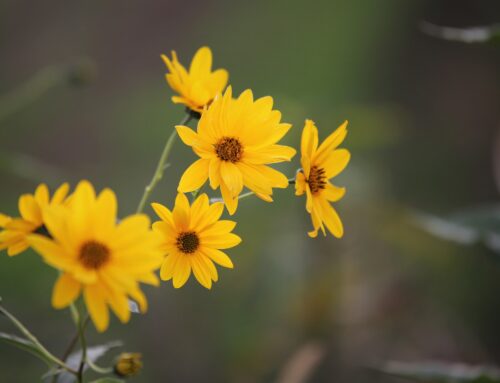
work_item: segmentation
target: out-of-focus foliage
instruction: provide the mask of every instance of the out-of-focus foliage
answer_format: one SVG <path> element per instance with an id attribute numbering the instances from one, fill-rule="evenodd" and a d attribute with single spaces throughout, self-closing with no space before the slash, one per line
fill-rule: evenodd
<path id="1" fill-rule="evenodd" d="M 407 363 L 403 362 L 391 361 L 384 366 L 379 370 L 391 376 L 399 377 L 415 381 L 430 383 L 496 383 L 500 382 L 500 368 L 489 366 L 473 366 L 462 364 L 450 364 L 435 362 Z"/>

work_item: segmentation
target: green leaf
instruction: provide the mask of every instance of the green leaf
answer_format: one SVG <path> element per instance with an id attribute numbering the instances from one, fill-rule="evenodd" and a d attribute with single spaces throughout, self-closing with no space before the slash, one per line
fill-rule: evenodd
<path id="1" fill-rule="evenodd" d="M 35 356 L 46 363 L 47 365 L 51 366 L 54 364 L 47 357 L 39 348 L 39 347 L 32 342 L 26 339 L 19 337 L 15 335 L 0 332 L 0 341 L 14 346 Z"/>
<path id="2" fill-rule="evenodd" d="M 114 378 L 106 377 L 105 378 L 101 378 L 93 381 L 90 383 L 124 383 L 124 380 Z"/>
<path id="3" fill-rule="evenodd" d="M 425 213 L 414 213 L 413 217 L 416 224 L 426 231 L 435 236 L 443 239 L 466 245 L 482 244 L 496 253 L 500 253 L 500 205 L 490 205 L 465 209 L 445 217 L 440 217 Z"/>
<path id="4" fill-rule="evenodd" d="M 493 366 L 473 366 L 459 363 L 453 364 L 443 363 L 431 361 L 427 362 L 410 363 L 397 361 L 390 361 L 381 367 L 374 368 L 379 372 L 396 377 L 403 378 L 419 382 L 434 383 L 500 383 L 500 368 Z"/>

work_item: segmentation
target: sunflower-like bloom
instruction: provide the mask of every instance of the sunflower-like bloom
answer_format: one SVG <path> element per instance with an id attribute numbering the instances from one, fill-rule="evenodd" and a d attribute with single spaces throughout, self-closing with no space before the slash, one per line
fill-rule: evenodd
<path id="1" fill-rule="evenodd" d="M 337 149 L 347 135 L 347 120 L 329 136 L 325 140 L 318 148 L 318 130 L 312 120 L 306 120 L 301 141 L 301 162 L 302 168 L 296 178 L 296 195 L 306 194 L 307 198 L 306 205 L 306 211 L 310 213 L 314 230 L 308 233 L 310 237 L 316 237 L 320 228 L 325 236 L 325 225 L 337 239 L 343 236 L 343 225 L 337 213 L 329 203 L 338 201 L 345 195 L 345 188 L 338 187 L 331 184 L 329 180 L 339 174 L 347 165 L 350 159 L 350 153 L 345 149 Z"/>
<path id="2" fill-rule="evenodd" d="M 0 233 L 0 249 L 7 249 L 8 256 L 14 256 L 26 250 L 29 246 L 27 239 L 28 235 L 38 231 L 43 232 L 44 220 L 44 216 L 43 211 L 50 206 L 58 206 L 64 203 L 69 190 L 69 185 L 65 183 L 56 190 L 51 200 L 47 185 L 41 183 L 36 189 L 34 194 L 24 194 L 20 196 L 18 203 L 18 207 L 21 217 L 13 218 L 0 213 L 0 226 L 3 230 Z"/>
<path id="3" fill-rule="evenodd" d="M 162 250 L 166 255 L 160 271 L 161 280 L 168 280 L 173 279 L 173 286 L 178 289 L 185 284 L 192 272 L 200 284 L 208 289 L 218 280 L 218 274 L 213 262 L 227 268 L 233 268 L 233 263 L 227 255 L 219 249 L 233 248 L 241 242 L 241 238 L 230 232 L 236 227 L 236 222 L 225 220 L 219 220 L 224 208 L 221 202 L 210 204 L 206 194 L 200 195 L 190 207 L 188 199 L 183 193 L 179 193 L 176 198 L 175 205 L 172 212 L 161 204 L 153 203 L 152 207 L 161 220 L 153 224 L 153 230 L 161 234 L 163 238 Z"/>
<path id="4" fill-rule="evenodd" d="M 49 265 L 61 270 L 61 274 L 54 287 L 52 297 L 52 305 L 56 308 L 65 308 L 82 294 L 90 316 L 99 332 L 106 330 L 109 323 L 109 306 L 123 323 L 128 322 L 130 315 L 128 297 L 138 302 L 140 309 L 144 312 L 147 307 L 146 299 L 139 286 L 139 281 L 157 286 L 159 281 L 154 272 L 161 264 L 163 258 L 159 248 L 159 238 L 151 231 L 149 218 L 144 215 L 132 215 L 117 223 L 117 201 L 113 191 L 106 189 L 96 196 L 93 186 L 87 181 L 81 181 L 72 195 L 70 203 L 65 207 L 47 209 L 45 213 L 45 223 L 51 238 L 35 234 L 28 237 L 28 241 Z"/>
<path id="5" fill-rule="evenodd" d="M 280 123 L 281 113 L 273 108 L 273 97 L 264 97 L 254 101 L 252 91 L 247 89 L 236 99 L 232 99 L 232 90 L 229 86 L 223 97 L 219 95 L 202 115 L 195 132 L 186 126 L 176 126 L 177 131 L 183 142 L 192 148 L 199 157 L 183 174 L 178 187 L 179 192 L 197 191 L 209 178 L 212 189 L 220 188 L 223 199 L 231 216 L 237 210 L 238 198 L 244 186 L 255 192 L 259 197 L 267 201 L 272 201 L 272 188 L 286 188 L 288 184 L 287 176 L 266 165 L 290 160 L 297 153 L 293 148 L 276 144 L 291 128 L 290 124 Z"/>
<path id="6" fill-rule="evenodd" d="M 164 55 L 161 56 L 170 72 L 166 74 L 166 79 L 170 87 L 180 95 L 172 97 L 172 102 L 178 104 L 183 104 L 193 111 L 201 113 L 204 107 L 210 103 L 218 93 L 222 92 L 226 86 L 228 79 L 228 72 L 224 69 L 219 69 L 212 72 L 212 53 L 209 47 L 202 47 L 196 53 L 192 61 L 188 72 L 184 66 L 179 62 L 175 51 L 172 51 L 172 57 L 171 59 Z"/>

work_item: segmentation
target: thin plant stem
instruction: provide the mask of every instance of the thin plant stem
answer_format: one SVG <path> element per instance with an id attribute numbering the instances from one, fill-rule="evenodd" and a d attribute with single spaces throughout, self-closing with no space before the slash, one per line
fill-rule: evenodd
<path id="1" fill-rule="evenodd" d="M 112 367 L 101 367 L 97 365 L 89 358 L 88 357 L 86 361 L 90 368 L 94 371 L 101 374 L 108 374 L 114 371 Z"/>
<path id="2" fill-rule="evenodd" d="M 167 140 L 164 148 L 159 160 L 152 178 L 149 184 L 145 188 L 144 192 L 138 205 L 136 213 L 141 213 L 144 209 L 147 202 L 152 192 L 156 186 L 158 182 L 162 179 L 168 158 L 171 151 L 177 135 L 175 127 Z M 179 125 L 187 125 L 192 118 L 192 114 L 188 112 L 184 118 Z"/>
<path id="3" fill-rule="evenodd" d="M 83 374 L 85 365 L 87 358 L 87 346 L 85 336 L 85 330 L 84 321 L 80 318 L 82 318 L 82 316 L 79 311 L 77 316 L 78 322 L 78 330 L 80 342 L 82 355 L 81 354 L 81 359 L 77 374 L 78 383 L 83 383 Z"/>
<path id="4" fill-rule="evenodd" d="M 238 200 L 244 199 L 248 197 L 252 196 L 256 194 L 254 191 L 249 191 L 238 196 Z M 220 202 L 224 202 L 225 201 L 221 198 L 212 198 L 211 200 L 210 198 L 210 203 Z M 295 184 L 295 178 L 290 178 L 292 179 L 288 179 L 288 181 L 289 185 Z"/>
<path id="5" fill-rule="evenodd" d="M 71 368 L 67 365 L 61 360 L 48 351 L 30 331 L 12 314 L 6 309 L 2 306 L 0 306 L 0 313 L 7 317 L 21 332 L 25 337 L 29 340 L 46 356 L 48 360 L 52 361 L 56 365 L 69 372 L 76 375 L 78 372 Z"/>
<path id="6" fill-rule="evenodd" d="M 78 342 L 80 337 L 80 333 L 81 332 L 77 331 L 72 338 L 65 351 L 61 359 L 62 361 L 66 362 L 66 360 L 74 349 Z M 59 374 L 57 374 L 53 376 L 51 383 L 57 383 L 59 376 Z M 90 318 L 88 314 L 83 323 L 84 329 L 85 329 L 88 323 Z"/>

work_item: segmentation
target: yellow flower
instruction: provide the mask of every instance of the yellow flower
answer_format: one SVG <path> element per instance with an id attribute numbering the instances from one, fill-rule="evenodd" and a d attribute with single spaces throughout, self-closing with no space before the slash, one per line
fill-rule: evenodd
<path id="1" fill-rule="evenodd" d="M 191 110 L 201 113 L 204 107 L 210 103 L 216 95 L 224 90 L 228 80 L 228 72 L 224 69 L 219 69 L 212 72 L 212 53 L 209 47 L 202 47 L 196 53 L 192 61 L 188 72 L 184 66 L 179 62 L 175 51 L 172 51 L 172 60 L 165 55 L 161 55 L 169 71 L 166 75 L 166 79 L 169 85 L 180 96 L 173 96 L 172 101 L 177 104 L 178 103 L 186 105 Z"/>
<path id="2" fill-rule="evenodd" d="M 191 147 L 200 158 L 185 171 L 179 183 L 178 192 L 187 192 L 199 189 L 209 178 L 212 189 L 220 187 L 222 196 L 230 214 L 234 214 L 238 204 L 238 197 L 244 186 L 255 192 L 258 196 L 267 201 L 271 201 L 272 188 L 287 188 L 288 179 L 281 173 L 266 165 L 291 160 L 296 151 L 290 147 L 276 144 L 291 128 L 290 124 L 280 123 L 281 113 L 273 108 L 273 97 L 264 97 L 254 101 L 252 91 L 247 89 L 236 99 L 232 99 L 232 90 L 229 86 L 223 97 L 219 95 L 202 115 L 195 132 L 186 126 L 176 126 L 177 132 L 185 144 Z"/>
<path id="3" fill-rule="evenodd" d="M 29 243 L 44 259 L 50 265 L 62 271 L 54 287 L 51 304 L 56 308 L 63 308 L 68 306 L 82 294 L 90 316 L 99 332 L 108 328 L 109 316 L 108 304 L 122 322 L 127 322 L 130 317 L 128 296 L 138 302 L 141 312 L 146 310 L 147 302 L 139 286 L 139 282 L 156 285 L 160 282 L 154 272 L 161 264 L 163 258 L 159 249 L 159 237 L 150 230 L 150 219 L 144 215 L 132 215 L 117 223 L 117 202 L 115 194 L 109 189 L 104 189 L 97 197 L 92 185 L 87 181 L 81 181 L 72 195 L 69 206 L 46 209 L 45 224 L 52 238 L 34 234 L 28 237 Z"/>
<path id="4" fill-rule="evenodd" d="M 7 249 L 8 256 L 14 256 L 26 250 L 29 246 L 27 239 L 28 235 L 37 231 L 43 231 L 44 219 L 43 211 L 50 206 L 57 206 L 64 203 L 69 189 L 69 185 L 65 183 L 58 188 L 50 200 L 48 187 L 44 184 L 40 184 L 37 188 L 34 194 L 24 194 L 19 197 L 18 207 L 21 217 L 12 218 L 0 213 L 0 228 L 4 228 L 0 233 L 0 249 Z"/>
<path id="5" fill-rule="evenodd" d="M 314 230 L 308 233 L 310 237 L 316 237 L 319 229 L 326 235 L 324 225 L 337 239 L 343 236 L 343 225 L 337 213 L 329 203 L 338 201 L 345 195 L 345 189 L 332 185 L 329 180 L 339 174 L 347 165 L 350 159 L 350 153 L 345 149 L 337 149 L 347 135 L 347 120 L 337 129 L 318 147 L 318 131 L 313 121 L 306 120 L 301 141 L 301 162 L 302 168 L 296 178 L 296 195 L 307 194 L 306 210 L 311 214 Z"/>
<path id="6" fill-rule="evenodd" d="M 199 283 L 208 289 L 218 280 L 218 274 L 213 262 L 228 268 L 233 268 L 233 264 L 229 257 L 219 249 L 233 248 L 241 242 L 241 238 L 231 232 L 237 224 L 232 221 L 219 219 L 223 211 L 223 204 L 219 202 L 210 205 L 206 194 L 201 195 L 190 205 L 185 194 L 179 193 L 176 199 L 174 208 L 172 212 L 162 205 L 155 202 L 151 205 L 161 220 L 153 224 L 153 230 L 161 234 L 163 238 L 162 249 L 166 255 L 160 271 L 161 280 L 168 280 L 173 279 L 173 286 L 180 289 L 188 279 L 192 270 Z"/>

